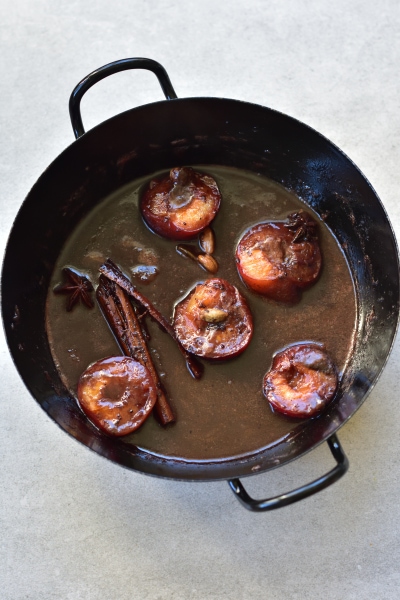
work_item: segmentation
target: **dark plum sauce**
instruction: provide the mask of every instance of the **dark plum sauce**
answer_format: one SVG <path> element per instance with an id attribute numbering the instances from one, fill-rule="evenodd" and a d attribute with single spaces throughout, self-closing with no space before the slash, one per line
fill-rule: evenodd
<path id="1" fill-rule="evenodd" d="M 69 266 L 88 276 L 96 288 L 98 280 L 98 268 L 108 257 L 115 261 L 138 288 L 168 318 L 172 318 L 175 304 L 198 282 L 214 277 L 224 278 L 237 287 L 247 300 L 254 319 L 254 333 L 251 343 L 242 355 L 222 363 L 205 362 L 204 376 L 199 380 L 193 379 L 186 368 L 184 360 L 173 340 L 147 318 L 147 326 L 151 336 L 149 347 L 177 419 L 175 424 L 162 428 L 152 414 L 140 428 L 124 440 L 152 454 L 186 460 L 219 460 L 253 453 L 288 437 L 303 421 L 274 413 L 262 393 L 262 381 L 275 353 L 290 344 L 308 339 L 325 346 L 341 374 L 353 349 L 357 307 L 354 287 L 347 262 L 336 239 L 320 219 L 298 197 L 275 182 L 255 173 L 228 167 L 201 165 L 194 168 L 214 176 L 222 195 L 220 211 L 211 225 L 216 237 L 215 257 L 219 265 L 217 274 L 206 273 L 196 262 L 176 253 L 176 241 L 164 239 L 150 231 L 139 214 L 138 203 L 140 191 L 145 183 L 158 173 L 136 180 L 105 199 L 78 226 L 68 240 L 57 261 L 48 293 L 46 323 L 49 341 L 54 361 L 66 386 L 75 397 L 79 376 L 92 362 L 121 352 L 97 305 L 92 310 L 78 303 L 70 313 L 65 310 L 65 297 L 53 293 L 53 289 L 61 280 L 62 267 Z M 315 285 L 303 293 L 301 301 L 294 305 L 279 304 L 256 294 L 247 289 L 239 277 L 235 262 L 235 252 L 238 239 L 247 228 L 262 221 L 285 219 L 288 214 L 303 208 L 317 219 L 323 264 L 321 275 Z"/>

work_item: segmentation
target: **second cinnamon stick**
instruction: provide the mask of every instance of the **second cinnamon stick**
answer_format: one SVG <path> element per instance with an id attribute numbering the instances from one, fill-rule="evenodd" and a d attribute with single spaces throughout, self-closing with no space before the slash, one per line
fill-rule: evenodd
<path id="1" fill-rule="evenodd" d="M 175 332 L 171 324 L 131 282 L 123 273 L 119 267 L 110 259 L 107 259 L 105 263 L 101 265 L 99 269 L 102 275 L 122 288 L 130 296 L 144 308 L 154 320 L 158 323 L 162 330 L 169 334 L 176 343 L 179 349 L 185 358 L 186 364 L 189 371 L 193 378 L 200 379 L 203 373 L 203 365 L 199 362 L 195 356 L 186 351 L 176 336 Z"/>
<path id="2" fill-rule="evenodd" d="M 133 358 L 148 368 L 157 387 L 157 401 L 154 409 L 159 421 L 164 425 L 176 421 L 173 412 L 161 383 L 150 354 L 137 316 L 127 294 L 120 286 L 101 275 L 99 279 L 99 285 L 96 291 L 96 297 L 106 319 L 124 354 Z"/>

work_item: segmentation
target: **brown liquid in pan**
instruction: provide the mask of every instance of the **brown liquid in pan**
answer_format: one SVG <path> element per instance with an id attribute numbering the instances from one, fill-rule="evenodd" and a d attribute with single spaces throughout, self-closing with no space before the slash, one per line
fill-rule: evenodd
<path id="1" fill-rule="evenodd" d="M 215 257 L 220 265 L 217 275 L 238 286 L 247 299 L 254 318 L 254 334 L 250 345 L 242 355 L 224 363 L 206 363 L 202 380 L 194 380 L 187 370 L 182 356 L 172 340 L 153 323 L 147 320 L 151 336 L 149 345 L 177 418 L 176 423 L 163 429 L 151 415 L 140 429 L 124 439 L 146 451 L 162 456 L 192 460 L 216 460 L 251 453 L 284 439 L 301 422 L 273 412 L 261 393 L 262 380 L 275 352 L 291 343 L 307 340 L 324 343 L 341 373 L 352 350 L 356 317 L 356 296 L 348 265 L 336 240 L 321 220 L 319 234 L 323 257 L 323 270 L 318 282 L 303 294 L 301 302 L 294 306 L 285 306 L 256 295 L 245 288 L 236 271 L 234 254 L 238 238 L 247 227 L 263 220 L 284 219 L 291 212 L 303 208 L 312 213 L 297 197 L 275 182 L 251 172 L 209 165 L 194 167 L 213 176 L 219 185 L 222 196 L 221 208 L 212 226 L 216 236 Z M 66 298 L 51 291 L 61 280 L 61 268 L 69 265 L 88 275 L 95 286 L 98 279 L 98 267 L 108 257 L 112 258 L 165 316 L 172 317 L 174 304 L 197 282 L 212 277 L 191 260 L 178 255 L 175 242 L 163 239 L 149 231 L 138 213 L 138 199 L 141 187 L 149 180 L 148 176 L 128 185 L 107 198 L 83 220 L 73 233 L 59 256 L 49 290 L 47 306 L 47 331 L 55 363 L 67 388 L 76 396 L 77 379 L 90 363 L 104 357 L 121 353 L 97 305 L 91 311 L 79 303 L 69 314 L 65 309 Z M 140 265 L 150 267 L 148 281 L 144 283 L 134 278 L 133 271 Z"/>

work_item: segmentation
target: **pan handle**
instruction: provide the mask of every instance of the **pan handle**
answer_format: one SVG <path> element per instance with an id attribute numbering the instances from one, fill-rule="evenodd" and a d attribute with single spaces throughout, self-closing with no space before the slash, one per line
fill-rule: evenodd
<path id="1" fill-rule="evenodd" d="M 80 103 L 83 96 L 93 85 L 108 76 L 118 72 L 130 69 L 143 69 L 152 71 L 157 77 L 161 87 L 167 100 L 178 98 L 176 94 L 167 73 L 162 65 L 153 60 L 145 58 L 130 58 L 123 59 L 109 63 L 92 72 L 79 82 L 72 92 L 69 102 L 69 108 L 71 123 L 76 139 L 82 136 L 85 132 L 82 121 L 80 109 Z"/>
<path id="2" fill-rule="evenodd" d="M 271 510 L 291 504 L 309 496 L 327 487 L 336 481 L 345 474 L 349 466 L 349 462 L 342 448 L 336 435 L 334 433 L 327 441 L 333 456 L 336 460 L 337 464 L 331 471 L 319 478 L 303 486 L 282 495 L 263 500 L 256 500 L 250 497 L 239 479 L 234 479 L 228 480 L 229 485 L 239 501 L 249 510 L 258 512 Z"/>

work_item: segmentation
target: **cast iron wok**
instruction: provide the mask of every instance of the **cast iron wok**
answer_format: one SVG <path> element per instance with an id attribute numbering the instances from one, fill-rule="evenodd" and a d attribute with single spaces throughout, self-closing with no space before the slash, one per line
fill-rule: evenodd
<path id="1" fill-rule="evenodd" d="M 61 428 L 94 451 L 126 467 L 148 474 L 191 481 L 226 479 L 239 500 L 250 510 L 269 510 L 301 499 L 336 481 L 348 469 L 348 462 L 335 433 L 359 408 L 376 382 L 386 362 L 394 340 L 399 316 L 399 262 L 395 238 L 383 206 L 369 183 L 355 165 L 334 145 L 314 130 L 290 117 L 265 107 L 231 99 L 205 98 L 177 98 L 167 74 L 161 65 L 149 59 L 133 58 L 111 63 L 90 74 L 75 87 L 70 100 L 71 121 L 77 140 L 56 158 L 35 184 L 20 208 L 8 240 L 2 270 L 2 314 L 9 349 L 21 377 L 34 398 Z M 45 303 L 53 267 L 67 238 L 84 216 L 106 196 L 138 177 L 182 164 L 227 165 L 260 173 L 278 182 L 296 194 L 323 218 L 345 251 L 355 285 L 358 309 L 354 350 L 341 382 L 338 398 L 312 425 L 280 443 L 248 456 L 211 462 L 163 459 L 142 451 L 119 438 L 111 438 L 91 426 L 62 382 L 53 361 L 45 329 Z M 142 106 L 120 114 L 85 133 L 80 116 L 80 99 L 94 83 L 115 72 L 136 68 L 148 69 L 156 74 L 167 100 Z M 256 500 L 249 497 L 239 478 L 276 467 L 301 456 L 324 441 L 328 443 L 337 464 L 330 472 L 303 487 L 275 498 Z"/>

